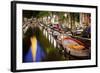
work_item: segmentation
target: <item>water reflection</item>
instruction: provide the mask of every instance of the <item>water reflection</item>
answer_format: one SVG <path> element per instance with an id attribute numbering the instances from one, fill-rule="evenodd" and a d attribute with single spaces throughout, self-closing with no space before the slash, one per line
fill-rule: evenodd
<path id="1" fill-rule="evenodd" d="M 27 30 L 26 35 L 24 38 L 24 40 L 23 44 L 24 42 L 23 47 L 23 52 L 24 50 L 23 57 L 23 62 L 38 62 L 42 61 L 45 57 L 45 52 L 44 52 L 42 47 L 41 47 L 40 43 L 37 39 L 37 37 L 38 33 L 36 32 L 38 32 L 36 28 L 31 28 L 31 27 Z M 27 49 L 26 47 L 27 45 Z M 25 41 L 26 41 L 26 42 L 25 43 Z"/>
<path id="2" fill-rule="evenodd" d="M 26 33 L 24 34 L 23 39 L 23 62 L 25 63 L 29 62 L 27 63 L 32 62 L 40 62 L 47 61 L 45 62 L 50 61 L 62 61 L 67 60 L 65 61 L 70 60 L 77 60 L 88 59 L 91 57 L 87 58 L 85 57 L 83 58 L 84 57 L 81 58 L 70 55 L 70 53 L 66 52 L 65 48 L 64 50 L 64 45 L 59 45 L 56 38 L 54 37 L 53 36 L 53 35 L 48 33 L 45 29 L 45 32 L 43 31 L 44 29 L 41 29 L 41 30 L 37 27 L 29 27 Z M 71 41 L 72 39 L 72 38 L 70 39 Z M 75 39 L 73 40 L 74 42 L 75 40 Z M 52 35 L 52 36 L 49 36 L 51 35 Z M 68 49 L 67 47 L 66 49 Z"/>

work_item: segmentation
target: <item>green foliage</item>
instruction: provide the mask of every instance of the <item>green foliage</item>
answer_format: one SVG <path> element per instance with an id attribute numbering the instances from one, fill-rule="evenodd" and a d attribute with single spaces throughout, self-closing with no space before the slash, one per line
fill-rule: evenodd
<path id="1" fill-rule="evenodd" d="M 79 22 L 80 21 L 80 17 L 79 13 L 75 13 L 74 15 L 75 19 L 75 21 Z"/>
<path id="2" fill-rule="evenodd" d="M 59 18 L 59 22 L 60 21 L 64 22 L 65 18 L 64 13 L 63 12 L 59 12 L 58 14 Z"/>
<path id="3" fill-rule="evenodd" d="M 70 13 L 70 16 L 72 21 L 76 21 L 79 22 L 79 13 Z"/>
<path id="4" fill-rule="evenodd" d="M 50 12 L 48 11 L 40 11 L 38 15 L 36 16 L 40 18 L 40 17 L 49 16 L 50 14 Z"/>

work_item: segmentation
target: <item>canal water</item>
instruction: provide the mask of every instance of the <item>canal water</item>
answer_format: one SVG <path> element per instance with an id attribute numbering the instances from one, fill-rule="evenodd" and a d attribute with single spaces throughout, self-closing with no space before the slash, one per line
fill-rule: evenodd
<path id="1" fill-rule="evenodd" d="M 29 31 L 35 31 L 33 29 L 29 30 L 23 39 L 23 61 L 24 63 L 29 62 L 37 62 L 52 61 L 61 61 L 76 60 L 81 60 L 85 58 L 79 58 L 72 56 L 69 54 L 64 52 L 63 49 L 64 48 L 55 48 L 53 44 L 51 44 L 47 38 L 43 35 L 42 31 L 41 31 L 37 28 L 36 27 L 35 33 L 35 38 L 36 40 L 35 41 L 33 40 L 30 42 L 31 37 L 34 36 L 34 35 L 30 36 L 29 34 L 33 34 L 34 33 Z M 34 48 L 30 47 L 33 45 Z"/>

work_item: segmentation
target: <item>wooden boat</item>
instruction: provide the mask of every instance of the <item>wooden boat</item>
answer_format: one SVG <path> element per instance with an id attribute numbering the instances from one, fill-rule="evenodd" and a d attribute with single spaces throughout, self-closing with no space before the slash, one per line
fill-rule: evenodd
<path id="1" fill-rule="evenodd" d="M 69 37 L 65 37 L 60 40 L 62 42 L 60 42 L 63 47 L 65 51 L 71 55 L 79 57 L 88 57 L 90 55 L 89 51 L 91 50 L 87 48 L 86 48 L 84 44 L 81 42 L 73 38 Z"/>

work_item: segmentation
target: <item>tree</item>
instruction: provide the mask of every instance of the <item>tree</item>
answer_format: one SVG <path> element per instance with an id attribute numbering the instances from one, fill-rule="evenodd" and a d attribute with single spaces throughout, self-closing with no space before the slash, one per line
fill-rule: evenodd
<path id="1" fill-rule="evenodd" d="M 38 15 L 37 14 L 37 18 L 42 18 L 42 23 L 43 21 L 43 17 L 46 17 L 47 19 L 45 20 L 48 20 L 48 15 L 49 16 L 50 16 L 50 12 L 48 11 L 40 11 Z"/>
<path id="2" fill-rule="evenodd" d="M 80 17 L 79 19 L 79 13 L 70 13 L 70 16 L 71 20 L 70 18 L 71 24 L 71 29 L 76 29 L 76 27 L 75 22 L 79 22 L 80 20 L 79 21 Z"/>

